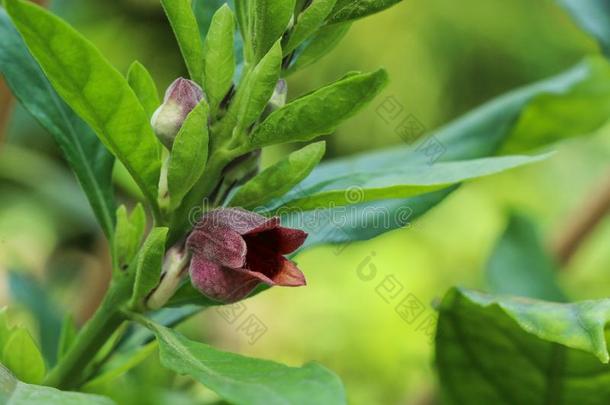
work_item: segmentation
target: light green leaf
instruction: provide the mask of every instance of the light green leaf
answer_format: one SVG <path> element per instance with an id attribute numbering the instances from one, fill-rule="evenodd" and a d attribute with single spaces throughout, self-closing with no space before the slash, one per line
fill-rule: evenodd
<path id="1" fill-rule="evenodd" d="M 128 215 L 126 207 L 122 205 L 119 207 L 116 214 L 117 218 L 117 224 L 113 242 L 114 250 L 114 255 L 118 269 L 125 270 L 135 257 L 141 245 L 146 227 L 146 216 L 142 205 L 138 203 L 130 215 Z"/>
<path id="2" fill-rule="evenodd" d="M 610 56 L 610 2 L 603 0 L 556 0 L 558 4 L 567 10 L 572 16 L 575 22 L 585 31 L 595 37 L 603 48 L 607 56 Z"/>
<path id="3" fill-rule="evenodd" d="M 265 121 L 256 128 L 252 135 L 252 147 L 259 147 L 288 142 L 308 141 L 318 136 L 331 133 L 343 122 L 354 115 L 363 108 L 384 88 L 388 81 L 387 73 L 383 70 L 379 70 L 373 73 L 361 74 L 351 74 L 342 79 L 295 100 L 269 115 Z"/>
<path id="4" fill-rule="evenodd" d="M 321 160 L 325 151 L 325 142 L 319 142 L 307 146 L 299 150 L 292 153 L 286 158 L 265 170 L 252 179 L 241 188 L 238 191 L 231 200 L 230 205 L 237 206 L 247 209 L 252 209 L 260 206 L 273 198 L 281 197 L 307 176 Z"/>
<path id="5" fill-rule="evenodd" d="M 165 252 L 165 246 L 167 235 L 169 229 L 164 227 L 152 229 L 142 247 L 137 260 L 135 282 L 130 304 L 131 308 L 136 308 L 152 289 L 158 285 L 160 280 Z"/>
<path id="6" fill-rule="evenodd" d="M 243 131 L 255 122 L 262 113 L 272 95 L 280 76 L 282 57 L 281 45 L 278 41 L 252 71 L 247 74 L 240 85 L 230 108 L 227 114 L 221 122 L 224 132 L 236 126 L 236 131 Z"/>
<path id="7" fill-rule="evenodd" d="M 609 357 L 607 347 L 606 326 L 610 320 L 610 300 L 586 301 L 570 304 L 552 303 L 523 298 L 497 297 L 461 289 L 453 289 L 445 296 L 440 307 L 436 339 L 436 362 L 445 399 L 447 404 L 506 404 L 513 405 L 541 403 L 552 404 L 606 404 L 610 402 L 610 390 L 607 383 L 610 377 Z"/>
<path id="8" fill-rule="evenodd" d="M 191 0 L 161 0 L 161 3 L 171 25 L 190 75 L 192 80 L 202 85 L 204 78 L 204 67 L 203 44 L 199 32 L 199 28 L 191 6 Z"/>
<path id="9" fill-rule="evenodd" d="M 150 119 L 161 103 L 156 85 L 152 77 L 146 68 L 140 63 L 140 62 L 137 61 L 133 62 L 128 71 L 127 79 L 130 86 L 138 98 L 144 108 Z"/>
<path id="10" fill-rule="evenodd" d="M 7 405 L 81 405 L 85 404 L 90 405 L 116 405 L 110 399 L 99 396 L 72 392 L 61 391 L 54 388 L 36 385 L 27 384 L 17 380 L 4 366 L 0 364 L 0 403 Z"/>
<path id="11" fill-rule="evenodd" d="M 310 363 L 299 368 L 286 366 L 271 361 L 248 358 L 235 354 L 220 351 L 202 343 L 191 341 L 174 331 L 148 321 L 145 325 L 154 332 L 159 342 L 161 362 L 166 367 L 180 374 L 187 374 L 214 391 L 225 400 L 236 405 L 265 405 L 312 404 L 337 405 L 346 403 L 343 387 L 338 377 L 325 368 L 315 363 Z"/>
<path id="12" fill-rule="evenodd" d="M 34 4 L 18 0 L 7 0 L 6 8 L 29 48 L 55 89 L 74 111 L 82 117 L 94 130 L 106 146 L 122 161 L 152 204 L 156 201 L 160 167 L 160 158 L 157 140 L 150 127 L 146 113 L 126 81 L 118 71 L 109 64 L 92 44 L 62 20 Z"/>
<path id="13" fill-rule="evenodd" d="M 57 359 L 60 360 L 64 357 L 74 342 L 78 333 L 78 330 L 73 317 L 70 315 L 66 315 L 62 324 L 59 342 L 57 350 Z"/>
<path id="14" fill-rule="evenodd" d="M 305 44 L 302 50 L 297 53 L 296 62 L 295 60 L 286 72 L 287 76 L 310 65 L 318 61 L 336 47 L 345 36 L 351 27 L 351 23 L 343 23 L 341 24 L 334 24 L 330 26 L 324 26 Z"/>
<path id="15" fill-rule="evenodd" d="M 489 285 L 493 293 L 514 295 L 559 302 L 567 301 L 565 294 L 557 284 L 556 275 L 559 270 L 557 265 L 552 258 L 546 251 L 536 227 L 529 219 L 521 215 L 512 214 L 506 230 L 496 245 L 489 260 L 486 273 Z"/>
<path id="16" fill-rule="evenodd" d="M 287 55 L 295 49 L 307 39 L 318 31 L 332 10 L 337 0 L 313 0 L 312 4 L 306 8 L 304 12 L 298 17 L 298 20 L 291 33 L 286 44 L 283 48 L 284 55 Z"/>
<path id="17" fill-rule="evenodd" d="M 295 0 L 246 0 L 251 2 L 250 11 L 252 19 L 249 26 L 251 32 L 250 34 L 254 55 L 254 63 L 260 61 L 270 50 L 278 40 L 280 40 L 287 28 L 294 12 Z"/>
<path id="18" fill-rule="evenodd" d="M 372 170 L 364 172 L 353 171 L 340 177 L 326 179 L 318 183 L 312 184 L 306 181 L 293 191 L 285 196 L 280 210 L 312 210 L 357 204 L 377 200 L 402 198 L 416 196 L 443 189 L 455 184 L 495 174 L 527 164 L 535 163 L 547 158 L 550 155 L 530 156 L 513 156 L 486 158 L 462 161 L 436 163 L 432 165 L 426 162 L 411 166 L 407 164 L 388 170 Z"/>
<path id="19" fill-rule="evenodd" d="M 46 371 L 44 360 L 41 353 L 33 339 L 29 333 L 25 328 L 17 328 L 11 334 L 3 349 L 3 363 L 21 380 L 28 383 L 41 383 L 45 375 Z"/>
<path id="20" fill-rule="evenodd" d="M 110 238 L 114 229 L 114 202 L 111 176 L 114 158 L 101 143 L 89 126 L 76 115 L 65 103 L 54 90 L 37 63 L 28 51 L 24 42 L 8 17 L 4 9 L 0 9 L 0 70 L 13 93 L 27 111 L 46 129 L 53 135 L 78 179 L 89 201 L 105 235 Z"/>
<path id="21" fill-rule="evenodd" d="M 386 9 L 400 2 L 402 0 L 338 0 L 328 20 L 331 23 L 335 23 L 349 21 L 365 17 L 376 13 Z"/>
<path id="22" fill-rule="evenodd" d="M 233 48 L 235 32 L 235 17 L 229 6 L 225 4 L 214 14 L 204 45 L 205 67 L 205 75 L 204 86 L 210 105 L 211 116 L 216 117 L 219 105 L 230 89 L 233 83 L 233 77 L 235 70 L 235 53 Z"/>
<path id="23" fill-rule="evenodd" d="M 170 196 L 170 209 L 174 209 L 179 206 L 185 196 L 195 184 L 204 172 L 208 156 L 208 109 L 207 102 L 203 101 L 190 112 L 182 126 L 174 141 L 170 157 L 168 172 L 168 184 Z"/>

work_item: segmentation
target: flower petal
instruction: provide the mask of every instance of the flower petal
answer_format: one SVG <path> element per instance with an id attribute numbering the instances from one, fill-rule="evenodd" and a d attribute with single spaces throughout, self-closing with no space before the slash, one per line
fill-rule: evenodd
<path id="1" fill-rule="evenodd" d="M 304 275 L 293 262 L 278 255 L 278 260 L 279 268 L 271 278 L 263 273 L 247 269 L 240 269 L 235 271 L 242 272 L 258 279 L 264 283 L 271 286 L 290 286 L 294 287 L 306 285 L 306 280 Z"/>
<path id="2" fill-rule="evenodd" d="M 219 227 L 229 228 L 237 232 L 242 235 L 249 234 L 258 233 L 266 230 L 273 229 L 279 226 L 279 217 L 267 218 L 258 214 L 238 208 L 225 208 L 211 211 L 204 216 L 196 228 Z"/>
<path id="3" fill-rule="evenodd" d="M 248 296 L 256 287 L 260 283 L 259 279 L 241 271 L 225 268 L 217 264 L 199 257 L 194 257 L 191 262 L 189 271 L 193 286 L 206 296 L 217 301 L 225 303 L 230 303 L 238 301 Z"/>
<path id="4" fill-rule="evenodd" d="M 239 268 L 243 267 L 246 259 L 247 247 L 246 243 L 240 234 L 228 228 L 216 227 L 197 227 L 191 234 L 187 240 L 187 247 L 192 250 L 195 256 L 201 256 L 220 265 L 232 268 Z"/>
<path id="5" fill-rule="evenodd" d="M 288 254 L 293 252 L 302 246 L 308 236 L 306 232 L 297 229 L 278 227 L 268 232 L 275 240 L 276 248 L 280 254 Z"/>

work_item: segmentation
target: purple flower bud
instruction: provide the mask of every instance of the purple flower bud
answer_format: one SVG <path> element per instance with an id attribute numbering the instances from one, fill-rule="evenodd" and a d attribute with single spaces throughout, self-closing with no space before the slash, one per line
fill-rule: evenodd
<path id="1" fill-rule="evenodd" d="M 163 104 L 156 110 L 151 120 L 151 124 L 156 135 L 167 148 L 171 150 L 173 142 L 181 127 L 189 113 L 194 109 L 203 98 L 204 94 L 202 90 L 195 82 L 182 78 L 177 78 L 167 90 L 165 95 Z"/>
<path id="2" fill-rule="evenodd" d="M 306 284 L 305 277 L 295 264 L 283 256 L 299 248 L 305 241 L 307 234 L 300 230 L 281 227 L 279 217 L 267 218 L 242 209 L 231 208 L 214 210 L 203 216 L 187 240 L 187 248 L 193 253 L 190 268 L 190 274 L 192 285 L 209 298 L 225 303 L 236 302 L 248 296 L 261 282 L 271 286 L 301 286 Z"/>

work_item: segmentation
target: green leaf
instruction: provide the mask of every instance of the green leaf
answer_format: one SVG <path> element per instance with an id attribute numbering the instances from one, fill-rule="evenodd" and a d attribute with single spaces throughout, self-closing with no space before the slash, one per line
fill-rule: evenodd
<path id="1" fill-rule="evenodd" d="M 126 269 L 136 256 L 142 242 L 146 227 L 146 216 L 142 205 L 138 203 L 130 215 L 128 215 L 126 207 L 122 204 L 117 211 L 117 224 L 113 243 L 114 247 L 114 255 L 118 269 Z"/>
<path id="2" fill-rule="evenodd" d="M 189 0 L 160 0 L 171 25 L 192 80 L 198 83 L 203 83 L 204 75 L 204 67 L 203 44 L 199 32 L 199 28 Z"/>
<path id="3" fill-rule="evenodd" d="M 160 280 L 165 252 L 165 246 L 167 235 L 169 229 L 164 227 L 159 228 L 155 228 L 151 231 L 143 245 L 138 257 L 136 269 L 136 274 L 133 292 L 130 303 L 130 306 L 134 308 L 147 296 L 150 291 L 158 285 Z"/>
<path id="4" fill-rule="evenodd" d="M 269 361 L 249 358 L 217 350 L 205 344 L 192 341 L 174 331 L 148 321 L 145 325 L 155 333 L 159 342 L 161 363 L 166 367 L 180 374 L 187 374 L 214 391 L 225 400 L 237 405 L 312 404 L 321 404 L 330 405 L 346 403 L 343 387 L 338 377 L 325 368 L 315 363 L 309 363 L 300 368 L 290 367 Z"/>
<path id="5" fill-rule="evenodd" d="M 351 27 L 351 23 L 343 23 L 323 27 L 304 45 L 302 50 L 299 51 L 296 59 L 286 72 L 287 76 L 310 65 L 318 61 L 336 47 L 345 36 Z"/>
<path id="6" fill-rule="evenodd" d="M 150 127 L 146 113 L 123 76 L 105 60 L 98 50 L 80 34 L 62 20 L 36 5 L 19 0 L 6 0 L 6 8 L 29 48 L 55 89 L 71 108 L 91 126 L 106 146 L 122 161 L 152 204 L 156 202 L 160 165 L 160 158 L 157 140 Z"/>
<path id="7" fill-rule="evenodd" d="M 38 383 L 42 382 L 46 372 L 44 360 L 41 353 L 33 339 L 25 328 L 17 328 L 10 336 L 3 349 L 3 363 L 21 380 L 28 383 Z"/>
<path id="8" fill-rule="evenodd" d="M 490 404 L 575 404 L 583 402 L 589 404 L 607 404 L 610 400 L 610 391 L 607 386 L 610 371 L 605 329 L 610 319 L 610 300 L 587 301 L 570 304 L 551 303 L 523 298 L 496 297 L 461 289 L 453 289 L 445 296 L 440 307 L 436 339 L 436 362 L 446 403 L 465 404 L 473 403 Z"/>
<path id="9" fill-rule="evenodd" d="M 273 198 L 279 197 L 285 194 L 308 175 L 321 160 L 325 152 L 325 142 L 319 142 L 307 146 L 299 150 L 292 153 L 286 158 L 265 170 L 252 179 L 236 192 L 229 205 L 238 206 L 247 209 L 252 209 L 260 206 Z"/>
<path id="10" fill-rule="evenodd" d="M 388 81 L 387 73 L 383 70 L 379 70 L 373 73 L 349 75 L 342 79 L 295 100 L 269 115 L 265 121 L 257 127 L 252 135 L 252 147 L 261 147 L 281 143 L 301 141 L 308 141 L 318 136 L 333 132 L 341 123 L 354 115 L 372 101 L 375 96 L 384 88 Z"/>
<path id="11" fill-rule="evenodd" d="M 606 0 L 556 0 L 558 4 L 567 10 L 571 15 L 576 23 L 585 31 L 596 38 L 605 51 L 606 55 L 610 56 L 610 3 Z"/>
<path id="12" fill-rule="evenodd" d="M 0 9 L 0 71 L 14 94 L 28 112 L 46 129 L 53 135 L 78 179 L 106 236 L 110 238 L 114 228 L 114 202 L 112 186 L 112 168 L 114 159 L 98 139 L 89 126 L 76 115 L 55 92 L 37 63 L 29 53 L 25 44 L 14 27 L 4 9 Z"/>
<path id="13" fill-rule="evenodd" d="M 57 350 L 57 356 L 58 360 L 62 359 L 68 351 L 74 342 L 78 333 L 78 329 L 72 315 L 66 315 L 62 324 L 59 342 Z"/>
<path id="14" fill-rule="evenodd" d="M 555 276 L 559 270 L 553 259 L 545 250 L 536 226 L 527 218 L 521 215 L 512 214 L 506 230 L 496 245 L 489 260 L 486 273 L 489 285 L 493 293 L 514 295 L 559 302 L 567 301 L 566 296 L 558 285 Z"/>
<path id="15" fill-rule="evenodd" d="M 174 209 L 179 206 L 185 196 L 200 178 L 204 172 L 206 166 L 208 155 L 208 109 L 207 102 L 203 101 L 190 112 L 182 126 L 174 141 L 170 157 L 168 172 L 168 184 L 170 196 L 170 209 Z"/>
<path id="16" fill-rule="evenodd" d="M 150 120 L 154 113 L 161 103 L 156 85 L 153 78 L 145 67 L 140 62 L 136 61 L 133 62 L 128 71 L 127 79 L 129 84 L 147 113 Z"/>
<path id="17" fill-rule="evenodd" d="M 0 402 L 6 405 L 80 405 L 84 404 L 91 405 L 116 405 L 110 399 L 95 395 L 62 391 L 49 387 L 27 384 L 17 380 L 5 367 L 0 364 Z"/>
<path id="18" fill-rule="evenodd" d="M 225 4 L 214 14 L 204 45 L 205 67 L 205 77 L 204 86 L 210 105 L 211 116 L 216 117 L 220 103 L 228 93 L 233 83 L 233 77 L 235 70 L 235 53 L 233 48 L 235 32 L 235 17 L 229 6 Z"/>
<path id="19" fill-rule="evenodd" d="M 402 0 L 338 0 L 328 20 L 329 24 L 354 20 L 374 14 L 386 9 L 400 2 Z"/>
<path id="20" fill-rule="evenodd" d="M 286 30 L 292 17 L 295 5 L 295 0 L 245 0 L 251 2 L 250 11 L 252 19 L 249 26 L 254 56 L 254 63 L 256 63 L 264 57 L 282 36 Z"/>
<path id="21" fill-rule="evenodd" d="M 248 72 L 239 87 L 227 114 L 221 122 L 223 132 L 236 126 L 236 131 L 243 131 L 255 122 L 263 112 L 268 102 L 272 95 L 280 76 L 282 57 L 281 45 L 278 41 L 252 71 Z"/>
<path id="22" fill-rule="evenodd" d="M 549 154 L 531 157 L 527 156 L 513 156 L 486 158 L 461 161 L 436 163 L 431 165 L 425 161 L 411 166 L 407 164 L 391 169 L 381 169 L 362 172 L 355 171 L 337 178 L 329 178 L 315 184 L 305 181 L 296 189 L 284 197 L 280 210 L 312 210 L 356 204 L 376 200 L 403 198 L 415 196 L 446 188 L 455 184 L 495 174 L 527 164 L 535 163 L 548 158 Z"/>
<path id="23" fill-rule="evenodd" d="M 292 31 L 288 39 L 287 43 L 283 48 L 284 55 L 287 55 L 295 49 L 302 43 L 316 32 L 323 24 L 325 20 L 329 15 L 338 0 L 313 0 L 313 1 L 298 18 L 297 22 Z"/>

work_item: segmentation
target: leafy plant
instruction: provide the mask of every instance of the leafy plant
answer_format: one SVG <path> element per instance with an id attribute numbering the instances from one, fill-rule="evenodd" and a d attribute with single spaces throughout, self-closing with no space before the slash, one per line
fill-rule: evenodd
<path id="1" fill-rule="evenodd" d="M 176 79 L 161 102 L 154 80 L 144 65 L 135 61 L 124 76 L 85 37 L 54 14 L 25 0 L 6 0 L 0 12 L 0 69 L 16 98 L 55 137 L 80 184 L 109 243 L 113 265 L 111 285 L 95 314 L 79 331 L 68 319 L 62 327 L 56 365 L 45 359 L 25 328 L 0 324 L 2 393 L 11 405 L 36 397 L 39 403 L 111 403 L 110 399 L 62 390 L 78 390 L 113 380 L 137 364 L 151 349 L 150 336 L 156 337 L 162 366 L 198 381 L 232 404 L 341 404 L 347 402 L 339 377 L 315 362 L 297 368 L 224 352 L 176 333 L 175 326 L 187 317 L 206 308 L 234 303 L 274 286 L 303 286 L 306 278 L 289 256 L 316 245 L 369 239 L 407 224 L 430 210 L 464 182 L 549 158 L 552 153 L 525 154 L 565 139 L 592 132 L 604 123 L 610 112 L 610 67 L 605 59 L 594 56 L 561 75 L 525 87 L 491 101 L 416 143 L 321 164 L 326 144 L 317 138 L 330 134 L 381 94 L 390 79 L 385 71 L 351 72 L 327 85 L 290 100 L 285 77 L 312 64 L 333 49 L 356 20 L 389 8 L 400 0 L 237 0 L 230 2 L 161 1 L 190 76 Z M 526 404 L 530 397 L 521 397 L 494 365 L 518 361 L 531 372 L 520 379 L 533 387 L 522 395 L 547 395 L 551 404 L 558 401 L 540 380 L 561 384 L 561 377 L 539 372 L 567 358 L 574 371 L 599 372 L 594 356 L 607 363 L 604 330 L 607 303 L 551 304 L 491 297 L 459 289 L 452 290 L 440 305 L 437 357 L 441 378 L 457 403 L 484 400 Z M 525 288 L 522 280 L 503 282 L 505 262 L 491 261 L 491 283 L 509 287 L 509 292 L 560 299 L 563 293 L 549 282 L 553 265 L 535 251 L 516 266 L 541 267 L 536 288 Z M 132 207 L 116 206 L 111 174 L 115 161 L 124 166 L 139 188 L 143 199 Z M 259 172 L 260 149 L 279 144 L 310 142 L 273 165 Z M 522 238 L 533 238 L 525 224 L 516 219 L 497 251 L 501 256 Z M 477 369 L 468 376 L 472 389 L 456 383 L 455 369 L 465 364 Z M 129 358 L 115 368 L 106 368 L 119 353 Z M 576 396 L 590 388 L 575 385 L 567 394 Z M 541 358 L 531 359 L 518 350 L 523 345 Z M 391 220 L 381 227 L 373 213 Z M 561 115 L 568 108 L 578 109 L 581 114 Z M 431 143 L 438 152 L 429 154 Z"/>

